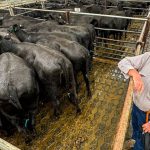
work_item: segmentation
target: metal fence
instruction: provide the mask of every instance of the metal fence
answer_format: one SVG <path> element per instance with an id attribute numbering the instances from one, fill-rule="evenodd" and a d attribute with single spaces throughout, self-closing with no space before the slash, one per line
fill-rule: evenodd
<path id="1" fill-rule="evenodd" d="M 132 17 L 128 17 L 112 15 L 96 14 L 90 13 L 76 12 L 72 11 L 56 10 L 39 9 L 33 8 L 28 8 L 13 6 L 16 9 L 21 10 L 36 11 L 51 12 L 60 13 L 64 13 L 66 17 L 66 21 L 70 24 L 70 17 L 73 15 L 79 15 L 90 16 L 103 17 L 118 18 L 125 19 L 129 19 L 137 23 L 139 23 L 139 25 L 137 29 L 131 26 L 129 30 L 108 29 L 104 28 L 94 28 L 99 31 L 104 30 L 110 30 L 118 32 L 128 33 L 129 34 L 136 35 L 137 38 L 132 41 L 131 39 L 129 40 L 124 39 L 118 40 L 110 38 L 105 38 L 98 36 L 97 36 L 94 44 L 95 46 L 96 53 L 101 52 L 106 56 L 106 54 L 109 54 L 108 58 L 111 58 L 119 60 L 128 55 L 137 55 L 141 54 L 144 50 L 146 43 L 148 35 L 150 24 L 150 14 L 148 10 L 148 14 L 146 18 Z M 124 106 L 120 120 L 118 127 L 117 133 L 114 141 L 113 150 L 122 150 L 123 145 L 125 137 L 125 134 L 127 130 L 129 117 L 132 102 L 131 98 L 132 92 L 132 82 L 130 82 L 127 94 L 125 101 Z M 104 45 L 102 39 L 107 41 Z M 95 53 L 95 57 L 99 56 Z M 123 50 L 128 48 L 128 51 Z M 104 51 L 102 52 L 103 49 L 105 49 L 105 53 Z M 105 46 L 106 43 L 107 46 Z M 115 57 L 118 56 L 120 57 Z"/>
<path id="2" fill-rule="evenodd" d="M 18 14 L 14 14 L 13 8 L 11 6 L 9 9 L 11 15 L 13 15 L 13 16 L 31 12 L 32 11 L 38 11 L 50 13 L 50 12 L 59 13 L 63 13 L 66 19 L 66 21 L 69 25 L 72 16 L 74 15 L 85 16 L 92 16 L 98 18 L 105 17 L 106 19 L 109 18 L 123 19 L 127 19 L 132 21 L 132 24 L 136 24 L 135 28 L 134 25 L 130 26 L 128 30 L 111 29 L 107 28 L 100 28 L 96 27 L 95 30 L 97 30 L 99 32 L 104 31 L 108 31 L 119 32 L 123 33 L 123 39 L 113 39 L 112 36 L 108 38 L 101 37 L 100 35 L 97 36 L 94 43 L 95 51 L 95 57 L 103 57 L 111 59 L 119 60 L 126 56 L 131 56 L 135 55 L 135 49 L 134 45 L 135 45 L 141 32 L 145 21 L 149 20 L 148 19 L 147 17 L 144 18 L 140 17 L 130 17 L 114 15 L 99 14 L 80 12 L 78 12 L 70 10 L 52 10 L 44 9 L 32 8 L 28 8 L 16 6 L 14 6 L 14 9 L 24 11 L 23 13 Z M 146 16 L 147 14 L 149 9 L 148 8 L 143 10 L 142 16 L 144 15 Z M 130 39 L 125 38 L 126 35 L 130 36 L 132 38 L 128 38 Z M 44 3 L 43 4 L 43 8 L 45 8 Z M 104 43 L 105 40 L 105 45 Z"/>

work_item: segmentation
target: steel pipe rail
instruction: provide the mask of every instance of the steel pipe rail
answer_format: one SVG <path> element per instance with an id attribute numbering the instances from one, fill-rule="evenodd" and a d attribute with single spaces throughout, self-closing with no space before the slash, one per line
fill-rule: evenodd
<path id="1" fill-rule="evenodd" d="M 51 10 L 41 9 L 29 8 L 15 7 L 14 6 L 15 9 L 30 10 L 38 11 L 49 12 L 64 13 L 70 12 L 69 13 L 70 16 L 72 14 L 81 15 L 96 16 L 100 17 L 104 17 L 117 18 L 127 19 L 136 20 L 145 21 L 148 19 L 146 18 L 142 18 L 128 17 L 123 16 L 111 15 L 98 14 L 90 13 L 78 12 L 70 11 L 56 10 Z"/>
<path id="2" fill-rule="evenodd" d="M 136 20 L 147 21 L 147 18 L 143 18 L 131 17 L 119 16 L 115 15 L 111 15 L 99 14 L 91 13 L 77 12 L 70 11 L 70 14 L 85 15 L 91 16 L 104 17 L 116 18 L 127 19 Z"/>
<path id="3" fill-rule="evenodd" d="M 16 14 L 14 14 L 14 16 L 18 16 L 21 15 L 32 12 L 34 11 L 27 11 L 22 13 Z"/>
<path id="4" fill-rule="evenodd" d="M 123 9 L 127 9 L 140 10 L 144 10 L 148 11 L 150 9 L 145 8 L 141 8 L 131 7 L 123 7 Z M 117 6 L 107 6 L 107 8 L 117 8 Z M 103 5 L 99 5 L 102 6 L 103 8 Z"/>
<path id="5" fill-rule="evenodd" d="M 66 13 L 68 11 L 58 10 L 51 10 L 43 9 L 29 8 L 18 7 L 14 7 L 14 9 L 27 10 L 36 11 L 49 12 L 62 13 Z"/>
<path id="6" fill-rule="evenodd" d="M 134 53 L 124 51 L 124 50 L 115 49 L 102 46 L 97 46 L 94 48 L 102 48 L 108 50 L 110 50 L 118 52 L 122 52 L 127 54 L 134 55 Z"/>
<path id="7" fill-rule="evenodd" d="M 125 57 L 125 55 L 117 54 L 109 52 L 103 51 L 101 51 L 101 54 L 107 54 L 114 56 L 117 56 L 121 57 L 121 56 Z M 100 55 L 100 54 L 96 54 L 99 55 Z M 106 56 L 107 58 L 107 55 Z M 118 59 L 119 59 L 119 58 L 118 57 Z"/>
<path id="8" fill-rule="evenodd" d="M 129 33 L 140 34 L 142 32 L 132 31 L 125 30 L 113 29 L 103 28 L 95 27 L 96 30 L 100 30 L 111 31 L 124 32 Z"/>
<path id="9" fill-rule="evenodd" d="M 119 61 L 121 59 L 109 56 L 104 56 L 106 57 L 102 57 L 105 58 L 110 59 L 111 60 Z M 101 62 L 101 59 L 100 60 L 100 61 L 99 61 L 99 57 L 96 56 L 100 56 L 98 54 L 96 55 L 94 55 L 93 60 L 98 61 Z M 105 63 L 106 61 L 106 59 L 105 59 Z M 107 59 L 107 61 L 108 61 L 108 60 Z"/>
<path id="10" fill-rule="evenodd" d="M 132 41 L 128 41 L 118 40 L 112 39 L 99 37 L 96 37 L 96 39 L 100 39 L 105 40 L 116 42 L 125 43 L 136 44 L 137 42 L 136 41 L 130 42 Z"/>
<path id="11" fill-rule="evenodd" d="M 134 49 L 134 47 L 124 46 L 126 45 L 120 45 L 109 43 L 105 43 L 106 44 L 111 46 L 122 47 L 123 48 Z M 94 43 L 96 42 L 92 43 L 96 46 L 98 46 L 100 44 L 105 44 L 103 43 L 105 42 L 98 42 Z"/>

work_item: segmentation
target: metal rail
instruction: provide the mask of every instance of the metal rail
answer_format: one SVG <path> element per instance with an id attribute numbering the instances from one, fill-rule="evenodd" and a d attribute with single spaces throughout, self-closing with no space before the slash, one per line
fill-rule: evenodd
<path id="1" fill-rule="evenodd" d="M 49 10 L 43 9 L 29 8 L 18 7 L 14 7 L 15 9 L 26 10 L 41 11 L 45 12 L 49 12 L 64 13 L 69 13 L 69 17 L 71 14 L 82 15 L 92 16 L 103 17 L 118 18 L 127 19 L 136 20 L 145 21 L 148 19 L 146 18 L 139 18 L 135 17 L 137 18 L 133 17 L 127 17 L 123 16 L 111 15 L 100 14 L 90 13 L 78 12 L 70 11 L 56 10 Z"/>
<path id="2" fill-rule="evenodd" d="M 123 30 L 115 29 L 103 28 L 95 27 L 96 30 L 102 30 L 107 31 L 111 31 L 124 32 L 129 33 L 140 34 L 142 32 L 133 31 Z"/>
<path id="3" fill-rule="evenodd" d="M 135 41 L 131 41 L 133 42 L 129 41 L 118 40 L 106 38 L 98 37 L 96 37 L 96 39 L 106 40 L 116 42 L 125 43 L 136 44 L 138 42 Z"/>
<path id="4" fill-rule="evenodd" d="M 135 17 L 137 18 L 133 17 L 127 17 L 123 16 L 111 15 L 99 14 L 89 13 L 79 12 L 75 12 L 71 11 L 70 14 L 84 15 L 92 16 L 103 17 L 117 18 L 125 19 L 138 20 L 145 21 L 148 19 L 146 18 L 139 18 Z"/>
<path id="5" fill-rule="evenodd" d="M 120 45 L 109 43 L 105 43 L 106 44 L 111 46 L 124 47 L 122 48 L 134 49 L 134 47 L 124 46 L 125 45 Z M 93 43 L 97 48 L 98 46 L 97 45 L 101 44 L 105 44 L 103 43 L 105 42 L 95 42 L 97 43 Z"/>
<path id="6" fill-rule="evenodd" d="M 130 7 L 123 7 L 123 9 L 127 9 L 136 10 L 144 10 L 148 11 L 148 9 L 146 8 L 142 8 Z M 107 8 L 117 8 L 117 6 L 107 6 Z M 104 5 L 99 5 L 102 6 Z"/>
<path id="7" fill-rule="evenodd" d="M 62 13 L 66 13 L 68 11 L 58 10 L 51 10 L 43 9 L 29 8 L 18 7 L 14 7 L 15 9 L 26 10 L 36 11 L 49 12 Z"/>
<path id="8" fill-rule="evenodd" d="M 128 54 L 134 55 L 134 53 L 123 51 L 125 50 L 115 49 L 102 46 L 96 46 L 96 48 L 102 48 L 108 50 L 110 50 L 118 52 L 122 52 Z"/>

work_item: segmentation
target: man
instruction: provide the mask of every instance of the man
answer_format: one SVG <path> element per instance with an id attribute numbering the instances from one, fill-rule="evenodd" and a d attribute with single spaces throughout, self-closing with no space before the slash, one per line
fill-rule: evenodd
<path id="1" fill-rule="evenodd" d="M 119 69 L 121 70 L 125 77 L 126 78 L 132 77 L 133 79 L 134 85 L 133 100 L 132 117 L 132 121 L 133 133 L 132 137 L 135 141 L 134 150 L 144 150 L 144 146 L 142 140 L 142 132 L 144 131 L 145 133 L 148 132 L 150 133 L 150 123 L 145 123 L 146 117 L 146 112 L 150 110 L 150 52 L 147 52 L 141 55 L 132 57 L 127 57 L 120 61 L 118 64 Z"/>

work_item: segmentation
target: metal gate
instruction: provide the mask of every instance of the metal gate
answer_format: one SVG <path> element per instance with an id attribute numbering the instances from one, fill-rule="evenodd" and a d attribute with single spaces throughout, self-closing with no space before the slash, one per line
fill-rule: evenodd
<path id="1" fill-rule="evenodd" d="M 137 55 L 141 54 L 148 46 L 146 42 L 148 36 L 149 28 L 149 20 L 150 14 L 147 10 L 146 18 L 117 16 L 113 15 L 96 14 L 77 12 L 65 10 L 52 10 L 31 8 L 27 8 L 16 6 L 12 7 L 19 10 L 36 11 L 53 12 L 60 13 L 64 13 L 66 17 L 66 21 L 69 22 L 71 15 L 82 15 L 102 17 L 106 17 L 128 19 L 132 19 L 132 24 L 128 30 L 109 29 L 110 30 L 118 32 L 123 32 L 124 37 L 126 32 L 128 37 L 131 33 L 131 37 L 135 37 L 132 42 L 130 38 L 124 38 L 120 40 L 116 40 L 111 37 L 106 39 L 102 38 L 104 37 L 97 36 L 94 43 L 95 47 L 94 57 L 95 63 L 98 66 L 92 74 L 96 81 L 92 81 L 93 92 L 96 93 L 88 103 L 84 95 L 85 91 L 81 88 L 84 91 L 78 96 L 83 99 L 82 103 L 84 108 L 84 115 L 76 119 L 71 115 L 66 118 L 67 112 L 63 115 L 59 122 L 54 122 L 49 122 L 49 114 L 46 114 L 49 108 L 44 108 L 44 112 L 41 114 L 37 114 L 41 117 L 38 121 L 38 129 L 41 134 L 44 135 L 45 131 L 49 134 L 45 135 L 44 144 L 36 142 L 31 145 L 36 148 L 35 145 L 39 145 L 39 148 L 44 149 L 53 148 L 57 145 L 58 150 L 62 148 L 61 146 L 65 145 L 67 150 L 68 146 L 74 146 L 78 149 L 79 145 L 82 150 L 82 142 L 83 144 L 86 140 L 90 146 L 91 143 L 91 147 L 85 144 L 84 147 L 94 149 L 99 143 L 95 140 L 101 136 L 102 136 L 101 146 L 102 150 L 111 146 L 108 144 L 113 135 L 111 132 L 111 137 L 107 132 L 106 134 L 107 138 L 103 136 L 105 135 L 104 131 L 109 130 L 109 126 L 105 128 L 106 122 L 108 121 L 112 124 L 118 121 L 115 115 L 118 115 L 123 107 L 121 116 L 119 121 L 118 128 L 112 147 L 113 150 L 122 150 L 125 135 L 128 125 L 129 116 L 132 102 L 131 98 L 132 92 L 132 80 L 129 84 L 127 94 L 124 103 L 124 107 L 120 103 L 124 101 L 125 91 L 125 87 L 127 87 L 127 84 L 121 76 L 121 73 L 117 70 L 116 61 L 114 65 L 107 63 L 100 63 L 103 61 L 102 57 L 112 59 L 119 60 L 126 56 L 130 56 Z M 93 128 L 98 130 L 94 134 L 93 139 L 88 139 L 93 133 Z M 74 135 L 68 135 L 68 132 L 72 132 L 76 133 L 77 137 L 74 137 Z M 119 109 L 117 108 L 121 108 L 115 113 L 117 114 L 112 115 L 113 110 Z M 111 91 L 112 87 L 117 89 L 116 94 L 117 95 L 113 94 L 116 91 Z M 94 28 L 97 30 L 109 30 L 104 28 Z M 123 101 L 116 101 L 116 95 Z M 59 144 L 62 136 L 64 139 L 63 143 Z M 99 124 L 99 128 L 95 123 L 96 120 Z M 103 115 L 99 112 L 103 110 L 104 114 Z M 48 125 L 52 128 L 48 129 L 46 125 Z M 85 123 L 90 123 L 91 126 L 89 126 Z M 59 139 L 56 143 L 55 144 L 55 139 Z M 134 24 L 139 24 L 136 28 Z M 110 104 L 112 104 L 112 108 L 109 108 Z M 70 140 L 75 139 L 75 143 Z M 103 40 L 107 41 L 103 44 Z M 43 118 L 43 114 L 47 116 Z M 107 116 L 111 115 L 111 119 Z M 67 130 L 62 130 L 62 127 Z M 12 13 L 11 13 L 11 15 L 17 15 Z M 69 108 L 69 111 L 73 108 Z M 87 118 L 88 115 L 91 118 Z M 76 126 L 74 127 L 74 121 Z M 115 130 L 115 127 L 112 129 Z M 49 135 L 52 134 L 52 137 Z M 77 129 L 75 127 L 79 127 Z M 104 91 L 106 94 L 105 96 Z M 103 67 L 106 66 L 106 68 Z"/>

